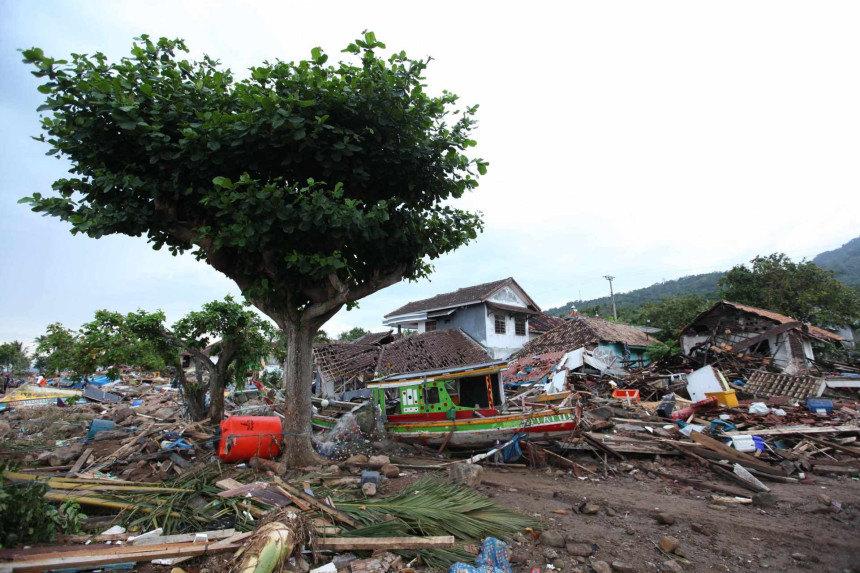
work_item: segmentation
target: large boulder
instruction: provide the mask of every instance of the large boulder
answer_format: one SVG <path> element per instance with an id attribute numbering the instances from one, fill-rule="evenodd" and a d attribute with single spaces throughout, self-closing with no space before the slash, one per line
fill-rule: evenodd
<path id="1" fill-rule="evenodd" d="M 448 474 L 450 479 L 458 483 L 464 484 L 470 487 L 475 487 L 480 484 L 482 479 L 483 467 L 474 464 L 464 463 L 458 463 L 448 467 Z"/>

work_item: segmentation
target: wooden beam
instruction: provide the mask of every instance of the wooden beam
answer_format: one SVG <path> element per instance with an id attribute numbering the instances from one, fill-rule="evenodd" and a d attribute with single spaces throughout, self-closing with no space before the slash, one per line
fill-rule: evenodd
<path id="1" fill-rule="evenodd" d="M 743 464 L 749 465 L 766 470 L 773 470 L 771 465 L 748 454 L 737 450 L 726 445 L 711 437 L 696 431 L 692 431 L 690 437 L 694 441 L 708 449 L 713 451 L 730 460 Z"/>
<path id="2" fill-rule="evenodd" d="M 455 536 L 438 536 L 436 537 L 399 537 L 377 538 L 363 538 L 359 537 L 351 538 L 346 537 L 321 539 L 317 540 L 317 548 L 336 551 L 379 550 L 395 550 L 441 548 L 449 548 L 455 545 Z"/>
<path id="3" fill-rule="evenodd" d="M 728 431 L 723 433 L 723 435 L 730 436 L 745 436 L 747 435 L 772 436 L 798 434 L 839 433 L 850 432 L 860 432 L 860 426 L 854 425 L 828 426 L 816 427 L 801 425 L 793 426 L 781 426 L 753 431 Z"/>

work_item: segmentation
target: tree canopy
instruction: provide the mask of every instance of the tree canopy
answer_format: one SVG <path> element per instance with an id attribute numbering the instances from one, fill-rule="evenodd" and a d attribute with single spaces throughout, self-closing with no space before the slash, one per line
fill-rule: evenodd
<path id="1" fill-rule="evenodd" d="M 466 157 L 477 106 L 454 110 L 458 97 L 446 91 L 436 98 L 426 94 L 423 75 L 429 60 L 409 60 L 403 51 L 384 58 L 377 53 L 386 47 L 370 31 L 343 50 L 357 62 L 326 65 L 329 56 L 314 47 L 311 60 L 265 62 L 240 80 L 209 56 L 195 62 L 180 58 L 187 49 L 183 40 L 139 38 L 129 56 L 111 64 L 104 54 L 72 54 L 71 61 L 49 59 L 38 47 L 23 51 L 24 61 L 35 66 L 34 75 L 47 80 L 38 88 L 45 96 L 42 139 L 52 147 L 49 152 L 70 159 L 72 176 L 55 181 L 50 197 L 37 193 L 25 200 L 36 210 L 70 222 L 73 232 L 97 238 L 108 234 L 146 235 L 155 248 L 166 246 L 175 253 L 190 251 L 236 281 L 253 302 L 279 322 L 286 312 L 294 319 L 316 304 L 313 314 L 324 313 L 403 278 L 427 276 L 429 261 L 474 239 L 482 224 L 478 215 L 453 208 L 447 201 L 475 187 L 487 163 Z"/>
<path id="2" fill-rule="evenodd" d="M 345 341 L 352 341 L 356 340 L 369 333 L 369 331 L 364 329 L 360 327 L 353 327 L 352 329 L 343 332 L 338 336 L 338 340 Z"/>
<path id="3" fill-rule="evenodd" d="M 22 342 L 16 341 L 0 344 L 0 371 L 5 371 L 18 372 L 26 370 L 30 365 L 30 358 L 27 353 Z"/>
<path id="4" fill-rule="evenodd" d="M 834 326 L 856 322 L 860 317 L 860 294 L 837 279 L 832 271 L 825 270 L 806 260 L 796 263 L 783 253 L 776 253 L 766 256 L 758 256 L 752 259 L 750 266 L 738 265 L 733 268 L 720 280 L 721 296 L 727 300 L 778 312 L 802 321 L 824 326 Z"/>

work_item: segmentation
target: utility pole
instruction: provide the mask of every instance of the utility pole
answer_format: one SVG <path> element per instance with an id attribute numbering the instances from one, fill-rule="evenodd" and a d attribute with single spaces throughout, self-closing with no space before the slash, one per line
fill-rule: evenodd
<path id="1" fill-rule="evenodd" d="M 617 314 L 612 285 L 612 281 L 613 281 L 615 277 L 606 275 L 602 278 L 608 279 L 610 287 L 610 292 L 612 307 L 613 315 L 615 320 L 617 321 Z"/>

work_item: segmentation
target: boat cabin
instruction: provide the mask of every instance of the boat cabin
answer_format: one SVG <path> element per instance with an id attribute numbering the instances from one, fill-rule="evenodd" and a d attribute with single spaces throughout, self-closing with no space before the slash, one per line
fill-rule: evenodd
<path id="1" fill-rule="evenodd" d="M 505 398 L 500 372 L 507 366 L 503 360 L 489 363 L 390 376 L 375 380 L 367 384 L 367 388 L 372 390 L 374 399 L 388 421 L 464 419 L 478 418 L 498 415 Z"/>

